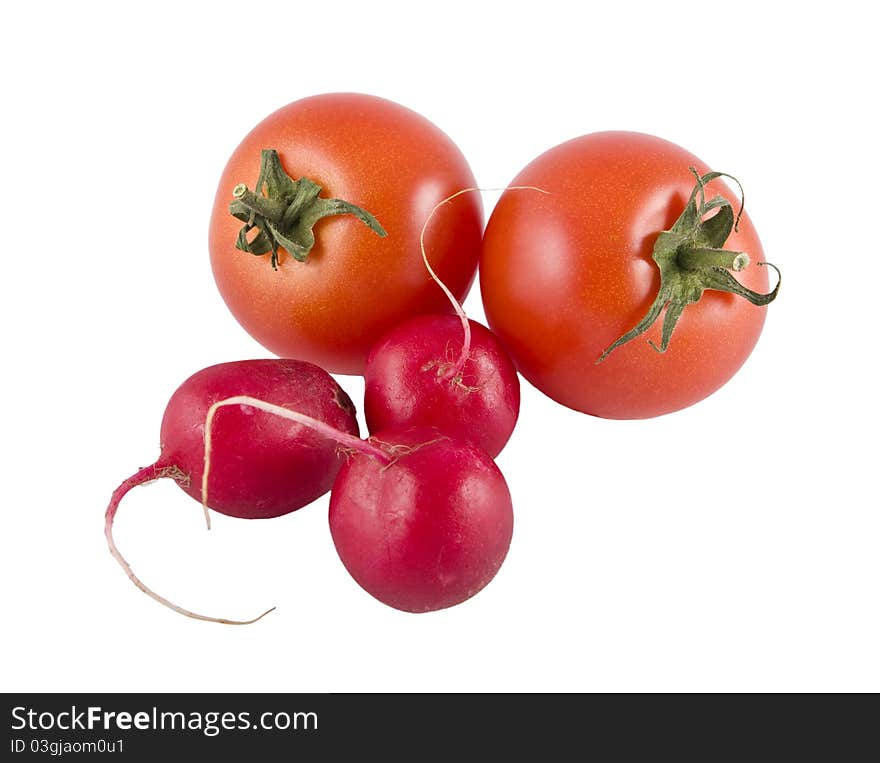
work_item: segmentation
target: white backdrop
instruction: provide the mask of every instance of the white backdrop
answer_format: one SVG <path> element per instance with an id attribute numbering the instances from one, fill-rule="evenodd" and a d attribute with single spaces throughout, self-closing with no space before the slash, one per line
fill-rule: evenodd
<path id="1" fill-rule="evenodd" d="M 880 686 L 880 501 L 877 494 L 877 216 L 876 42 L 861 3 L 814 4 L 568 3 L 350 3 L 281 3 L 15 4 L 4 11 L 1 154 L 3 184 L 3 386 L 2 689 L 16 691 L 879 690 Z M 326 526 L 327 499 L 277 521 L 249 522 L 219 516 L 206 533 L 199 506 L 167 481 L 133 491 L 120 510 L 116 540 L 144 580 L 185 607 L 243 617 L 276 603 L 278 610 L 253 627 L 235 628 L 191 621 L 162 608 L 134 589 L 107 552 L 102 533 L 103 510 L 114 486 L 157 455 L 159 421 L 168 396 L 189 373 L 217 361 L 268 356 L 233 320 L 214 287 L 207 256 L 207 224 L 216 183 L 228 155 L 249 128 L 272 110 L 307 94 L 357 90 L 396 100 L 434 121 L 459 144 L 482 186 L 503 186 L 533 157 L 565 139 L 601 129 L 633 129 L 670 139 L 741 179 L 768 258 L 782 267 L 785 280 L 756 351 L 738 375 L 714 396 L 683 412 L 642 422 L 603 421 L 562 409 L 524 383 L 520 426 L 499 460 L 514 497 L 517 527 L 509 556 L 497 579 L 477 597 L 451 610 L 415 617 L 384 607 L 359 589 L 338 561 Z M 465 304 L 472 318 L 484 319 L 476 289 Z M 363 381 L 339 377 L 358 404 Z"/>

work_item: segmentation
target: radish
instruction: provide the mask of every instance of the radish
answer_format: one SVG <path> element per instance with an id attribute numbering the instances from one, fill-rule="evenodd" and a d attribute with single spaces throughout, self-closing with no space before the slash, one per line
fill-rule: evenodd
<path id="1" fill-rule="evenodd" d="M 435 206 L 423 225 L 420 242 L 423 261 L 429 275 L 445 293 L 457 316 L 443 315 L 419 316 L 398 325 L 379 340 L 370 351 L 365 370 L 365 416 L 370 432 L 414 426 L 431 426 L 475 445 L 494 458 L 505 446 L 516 424 L 520 400 L 519 381 L 515 367 L 499 341 L 489 329 L 467 318 L 461 305 L 431 267 L 424 246 L 424 234 L 437 208 L 462 194 L 479 190 L 468 188 L 455 193 Z M 528 187 L 517 187 L 509 190 L 523 190 Z"/>
<path id="2" fill-rule="evenodd" d="M 474 321 L 448 315 L 426 315 L 410 319 L 389 332 L 372 348 L 366 364 L 364 410 L 370 432 L 413 426 L 433 426 L 444 432 L 478 446 L 493 458 L 499 454 L 509 439 L 518 418 L 520 392 L 516 369 L 492 331 Z M 467 348 L 459 350 L 463 345 L 463 325 L 467 325 Z"/>
<path id="3" fill-rule="evenodd" d="M 510 494 L 501 472 L 488 455 L 472 445 L 440 433 L 435 429 L 425 427 L 379 433 L 371 438 L 392 460 L 357 453 L 342 467 L 332 488 L 329 519 L 332 537 L 341 561 L 357 583 L 375 598 L 396 609 L 417 613 L 437 610 L 461 603 L 481 590 L 495 576 L 505 557 L 512 537 L 513 517 Z"/>
<path id="4" fill-rule="evenodd" d="M 350 455 L 339 471 L 331 492 L 329 520 L 332 538 L 344 566 L 364 590 L 387 605 L 409 612 L 426 612 L 453 606 L 473 596 L 489 583 L 503 563 L 512 537 L 513 517 L 510 494 L 501 471 L 484 451 L 426 426 L 385 432 L 364 441 L 282 407 L 244 395 L 215 403 L 209 412 L 205 438 L 210 441 L 210 419 L 221 405 L 248 406 L 305 424 L 338 441 Z"/>
<path id="5" fill-rule="evenodd" d="M 165 410 L 161 427 L 159 459 L 124 481 L 113 494 L 105 515 L 105 533 L 110 551 L 136 585 L 153 598 L 180 613 L 199 619 L 235 624 L 247 622 L 208 617 L 185 610 L 152 592 L 137 578 L 114 544 L 112 526 L 120 502 L 132 487 L 160 478 L 172 478 L 187 494 L 202 502 L 209 527 L 208 507 L 226 515 L 249 519 L 277 517 L 305 506 L 329 490 L 343 461 L 337 451 L 338 439 L 360 443 L 353 402 L 326 371 L 306 361 L 267 359 L 224 363 L 201 370 L 185 381 L 173 394 Z M 245 403 L 220 413 L 224 400 L 236 395 L 250 395 L 285 409 L 294 408 L 303 422 L 261 413 Z M 323 428 L 336 434 L 337 442 L 316 429 Z"/>

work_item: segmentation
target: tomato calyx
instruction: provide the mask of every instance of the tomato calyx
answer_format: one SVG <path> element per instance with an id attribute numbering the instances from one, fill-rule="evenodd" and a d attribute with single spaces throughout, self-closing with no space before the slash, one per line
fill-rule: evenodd
<path id="1" fill-rule="evenodd" d="M 296 181 L 283 170 L 277 150 L 264 148 L 261 152 L 260 170 L 255 190 L 251 191 L 243 182 L 233 188 L 233 200 L 229 206 L 230 213 L 245 224 L 239 231 L 235 244 L 236 248 L 257 256 L 271 252 L 272 269 L 278 270 L 278 251 L 283 248 L 298 262 L 305 262 L 315 243 L 314 224 L 326 216 L 351 214 L 360 220 L 382 238 L 388 234 L 375 217 L 364 209 L 341 199 L 319 197 L 322 187 L 305 176 Z M 250 240 L 250 232 L 256 228 L 260 232 Z"/>
<path id="2" fill-rule="evenodd" d="M 696 182 L 683 212 L 669 230 L 660 233 L 654 246 L 652 257 L 660 269 L 660 287 L 654 301 L 638 324 L 607 347 L 595 363 L 600 364 L 617 348 L 646 332 L 655 322 L 665 307 L 660 346 L 649 340 L 650 346 L 659 353 L 665 352 L 678 321 L 687 306 L 699 300 L 705 290 L 710 289 L 736 294 L 757 306 L 766 305 L 776 299 L 781 283 L 780 271 L 770 263 L 758 262 L 758 266 L 769 265 L 780 276 L 774 289 L 766 295 L 756 292 L 740 284 L 729 271 L 742 271 L 751 261 L 746 253 L 727 250 L 722 247 L 733 230 L 737 230 L 744 206 L 744 199 L 736 216 L 729 200 L 720 195 L 706 201 L 705 185 L 718 177 L 728 177 L 742 187 L 733 176 L 720 172 L 709 172 L 702 176 L 691 166 Z M 708 218 L 704 217 L 715 209 L 717 213 Z"/>

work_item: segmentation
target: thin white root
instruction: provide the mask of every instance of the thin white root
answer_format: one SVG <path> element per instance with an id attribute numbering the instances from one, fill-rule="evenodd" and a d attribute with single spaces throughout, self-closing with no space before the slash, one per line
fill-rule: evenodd
<path id="1" fill-rule="evenodd" d="M 223 407 L 237 405 L 252 407 L 267 413 L 296 422 L 308 427 L 343 446 L 376 458 L 386 464 L 391 459 L 383 450 L 356 436 L 342 431 L 320 420 L 293 410 L 246 395 L 231 397 L 218 401 L 211 405 L 207 412 L 204 433 L 204 460 L 201 489 L 202 505 L 207 513 L 208 495 L 208 483 L 211 464 L 212 438 L 213 421 L 217 411 Z"/>
<path id="2" fill-rule="evenodd" d="M 166 475 L 154 465 L 142 469 L 130 478 L 123 482 L 114 492 L 105 515 L 105 536 L 111 554 L 123 569 L 128 577 L 136 587 L 159 603 L 181 614 L 194 619 L 230 625 L 245 625 L 254 623 L 276 608 L 270 608 L 257 617 L 247 620 L 235 620 L 202 615 L 183 608 L 171 602 L 158 594 L 148 587 L 136 576 L 128 562 L 119 551 L 115 543 L 112 531 L 113 523 L 117 510 L 122 499 L 131 488 L 154 480 Z"/>
<path id="3" fill-rule="evenodd" d="M 427 228 L 436 211 L 445 204 L 466 193 L 479 192 L 518 190 L 533 190 L 549 195 L 548 191 L 532 186 L 510 186 L 502 188 L 487 188 L 471 187 L 462 189 L 443 199 L 434 206 L 428 215 L 422 227 L 420 234 L 420 249 L 424 264 L 431 278 L 442 290 L 452 305 L 455 312 L 461 321 L 464 335 L 461 351 L 455 363 L 450 365 L 449 369 L 443 374 L 442 379 L 459 379 L 470 353 L 471 337 L 471 331 L 468 319 L 462 306 L 451 291 L 432 268 L 427 257 L 424 239 Z"/>

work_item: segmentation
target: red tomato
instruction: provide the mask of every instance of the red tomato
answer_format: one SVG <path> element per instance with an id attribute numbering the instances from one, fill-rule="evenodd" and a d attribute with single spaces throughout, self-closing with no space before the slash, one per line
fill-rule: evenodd
<path id="1" fill-rule="evenodd" d="M 597 416 L 624 419 L 653 417 L 689 406 L 717 390 L 738 370 L 757 342 L 765 317 L 765 309 L 731 293 L 707 290 L 699 300 L 685 308 L 665 352 L 656 352 L 646 340 L 660 346 L 663 317 L 645 334 L 615 348 L 600 364 L 596 362 L 613 342 L 637 325 L 650 308 L 661 285 L 660 270 L 651 255 L 659 234 L 670 229 L 684 210 L 697 182 L 689 167 L 704 175 L 708 168 L 692 154 L 665 140 L 638 133 L 606 132 L 581 137 L 557 146 L 534 160 L 510 184 L 514 186 L 535 186 L 549 193 L 508 191 L 500 199 L 487 225 L 480 265 L 481 291 L 489 324 L 505 344 L 521 373 L 540 390 L 563 405 Z M 767 268 L 754 264 L 764 260 L 760 240 L 745 214 L 723 248 L 747 253 L 752 264 L 736 276 L 750 290 L 767 292 Z M 715 178 L 705 186 L 705 199 L 721 194 L 738 209 L 740 204 L 725 184 Z"/>
<path id="2" fill-rule="evenodd" d="M 211 218 L 209 242 L 212 267 L 219 290 L 236 319 L 259 343 L 280 356 L 308 360 L 336 373 L 361 374 L 370 345 L 397 323 L 416 314 L 450 311 L 448 299 L 428 276 L 420 256 L 419 234 L 433 206 L 456 191 L 476 184 L 463 155 L 445 134 L 420 115 L 389 101 L 361 94 L 327 94 L 304 99 L 283 107 L 258 124 L 235 150 L 221 177 Z M 257 181 L 264 149 L 275 149 L 286 174 L 294 181 L 304 177 L 321 186 L 321 199 L 341 199 L 371 214 L 388 234 L 383 238 L 352 213 L 321 218 L 313 228 L 315 245 L 300 263 L 287 248 L 279 248 L 275 270 L 271 252 L 255 256 L 235 246 L 244 223 L 229 212 L 234 190 L 241 183 L 260 196 Z M 425 236 L 425 247 L 438 274 L 461 301 L 473 281 L 481 242 L 482 208 L 477 194 L 463 196 L 438 210 Z M 252 242 L 260 227 L 246 236 Z"/>

